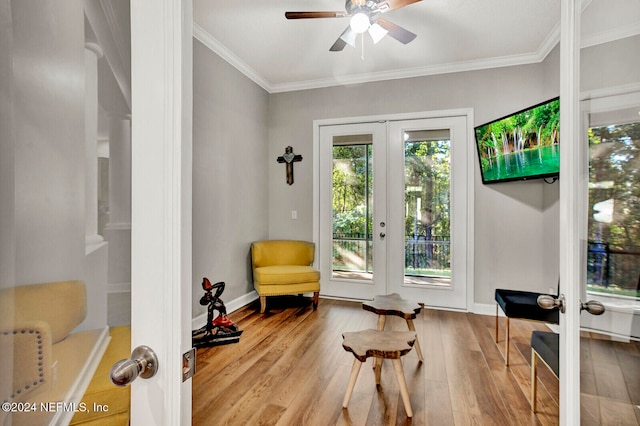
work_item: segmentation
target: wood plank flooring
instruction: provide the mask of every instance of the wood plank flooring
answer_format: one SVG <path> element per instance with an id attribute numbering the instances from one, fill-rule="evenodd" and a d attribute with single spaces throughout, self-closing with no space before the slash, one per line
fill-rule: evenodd
<path id="1" fill-rule="evenodd" d="M 377 316 L 360 308 L 362 303 L 322 299 L 316 312 L 306 298 L 269 298 L 269 312 L 260 315 L 258 303 L 251 304 L 229 315 L 244 330 L 239 343 L 197 350 L 197 373 L 193 380 L 193 425 L 387 425 L 404 424 L 427 425 L 558 425 L 558 381 L 546 367 L 539 367 L 538 414 L 530 411 L 530 336 L 532 331 L 547 329 L 542 323 L 512 320 L 510 367 L 505 367 L 502 352 L 504 345 L 504 318 L 501 323 L 501 340 L 497 345 L 494 339 L 494 317 L 447 311 L 425 309 L 414 322 L 425 360 L 421 365 L 414 350 L 402 358 L 414 415 L 412 419 L 407 418 L 391 363 L 385 360 L 380 389 L 376 389 L 371 358 L 361 369 L 348 409 L 342 410 L 342 400 L 347 387 L 353 356 L 342 348 L 342 333 L 376 327 Z M 613 342 L 585 338 L 583 385 L 584 401 L 591 401 L 582 414 L 587 424 L 640 424 L 640 379 L 640 345 L 615 343 L 614 357 L 605 347 Z M 406 330 L 406 322 L 392 316 L 387 321 L 387 329 Z M 607 383 L 608 395 L 598 394 L 599 383 Z M 617 395 L 622 383 L 628 390 L 626 395 Z"/>

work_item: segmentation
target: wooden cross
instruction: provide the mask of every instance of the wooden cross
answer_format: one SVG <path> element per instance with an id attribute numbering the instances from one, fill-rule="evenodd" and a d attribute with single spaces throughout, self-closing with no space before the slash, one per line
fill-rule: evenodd
<path id="1" fill-rule="evenodd" d="M 294 181 L 293 170 L 293 162 L 299 162 L 304 158 L 300 155 L 294 154 L 291 146 L 287 146 L 285 149 L 285 153 L 277 158 L 278 163 L 286 163 L 286 180 L 287 184 L 292 185 Z"/>

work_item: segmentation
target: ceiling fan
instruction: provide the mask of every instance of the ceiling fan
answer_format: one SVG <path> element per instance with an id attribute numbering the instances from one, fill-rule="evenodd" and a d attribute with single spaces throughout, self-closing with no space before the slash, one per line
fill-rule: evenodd
<path id="1" fill-rule="evenodd" d="M 329 51 L 341 51 L 348 44 L 354 47 L 357 35 L 368 31 L 374 42 L 377 43 L 387 34 L 405 45 L 415 39 L 417 35 L 379 16 L 380 14 L 415 3 L 422 0 L 346 0 L 345 11 L 290 12 L 285 12 L 285 18 L 290 19 L 331 18 L 351 17 L 350 24 L 331 47 Z"/>

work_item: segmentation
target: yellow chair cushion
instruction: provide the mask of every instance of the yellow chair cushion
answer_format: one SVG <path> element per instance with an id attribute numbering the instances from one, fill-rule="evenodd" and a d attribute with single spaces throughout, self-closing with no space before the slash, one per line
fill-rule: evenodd
<path id="1" fill-rule="evenodd" d="M 309 266 L 314 262 L 315 245 L 309 242 L 294 240 L 269 240 L 267 241 L 257 241 L 252 244 L 252 263 L 254 269 L 265 266 L 284 265 L 294 265 Z"/>
<path id="2" fill-rule="evenodd" d="M 82 399 L 87 408 L 87 412 L 76 412 L 70 424 L 75 425 L 95 426 L 104 425 L 129 425 L 130 391 L 130 387 L 119 387 L 112 384 L 110 380 L 110 371 L 113 364 L 122 359 L 129 358 L 131 353 L 130 345 L 131 335 L 130 326 L 119 326 L 110 328 L 111 340 L 91 381 Z M 99 410 L 99 407 L 107 407 L 108 411 Z"/>
<path id="3" fill-rule="evenodd" d="M 309 266 L 287 265 L 278 265 L 276 266 L 269 266 L 259 267 L 254 270 L 254 280 L 258 282 L 261 286 L 319 282 L 320 278 L 320 272 L 314 268 Z"/>

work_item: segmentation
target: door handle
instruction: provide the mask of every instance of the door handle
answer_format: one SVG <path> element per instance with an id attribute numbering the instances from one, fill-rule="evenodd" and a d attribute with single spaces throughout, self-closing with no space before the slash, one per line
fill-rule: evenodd
<path id="1" fill-rule="evenodd" d="M 158 360 L 154 351 L 147 346 L 142 345 L 134 349 L 130 359 L 124 359 L 117 362 L 112 366 L 110 373 L 110 378 L 112 383 L 117 386 L 126 386 L 130 384 L 139 376 L 145 379 L 151 378 L 156 374 L 158 367 Z"/>
<path id="2" fill-rule="evenodd" d="M 564 295 L 561 294 L 557 299 L 549 295 L 542 295 L 537 298 L 537 302 L 540 307 L 544 309 L 551 309 L 558 308 L 562 314 L 565 312 L 565 300 Z M 584 310 L 593 315 L 601 315 L 605 312 L 605 308 L 603 304 L 598 301 L 592 300 L 585 303 L 583 302 L 580 303 L 580 307 L 581 311 Z"/>
<path id="3" fill-rule="evenodd" d="M 585 303 L 581 302 L 581 311 L 584 310 L 593 315 L 601 315 L 605 312 L 605 308 L 603 304 L 599 301 L 591 300 L 592 301 L 588 301 Z"/>
<path id="4" fill-rule="evenodd" d="M 537 299 L 537 303 L 541 308 L 549 310 L 556 308 L 558 308 L 562 314 L 565 312 L 565 308 L 564 301 L 565 303 L 564 295 L 562 294 L 556 298 L 550 295 L 540 295 Z"/>
<path id="5" fill-rule="evenodd" d="M 384 232 L 380 232 L 380 238 L 384 239 L 386 235 Z"/>

